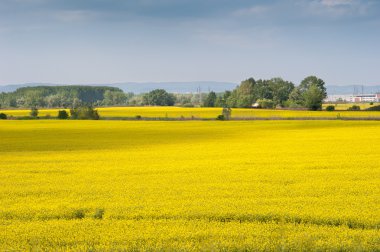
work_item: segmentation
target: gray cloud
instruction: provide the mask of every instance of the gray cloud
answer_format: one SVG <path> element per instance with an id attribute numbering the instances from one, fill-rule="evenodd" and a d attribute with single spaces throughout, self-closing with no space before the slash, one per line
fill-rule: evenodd
<path id="1" fill-rule="evenodd" d="M 370 0 L 225 0 L 0 0 L 0 55 L 4 60 L 0 61 L 0 82 L 76 82 L 139 81 L 153 80 L 158 81 L 206 79 L 210 80 L 237 81 L 250 75 L 261 77 L 270 77 L 281 75 L 296 81 L 313 71 L 323 74 L 339 85 L 353 77 L 356 70 L 365 67 L 374 80 L 378 76 L 376 66 L 380 57 L 378 46 L 380 39 L 376 32 L 380 27 L 380 1 Z M 366 59 L 372 64 L 357 64 L 357 58 Z M 335 72 L 347 72 L 347 76 L 337 76 Z"/>

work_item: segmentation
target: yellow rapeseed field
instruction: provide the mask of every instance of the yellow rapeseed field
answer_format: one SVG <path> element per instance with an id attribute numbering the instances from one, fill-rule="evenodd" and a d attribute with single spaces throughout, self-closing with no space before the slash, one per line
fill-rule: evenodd
<path id="1" fill-rule="evenodd" d="M 358 106 L 362 109 L 366 109 L 375 106 L 379 106 L 380 104 L 380 103 L 376 102 L 372 102 L 372 104 L 367 102 L 365 103 L 339 103 L 333 104 L 335 103 L 327 104 L 323 104 L 323 109 L 330 105 L 334 106 L 336 110 L 346 110 L 353 106 L 354 105 Z"/>
<path id="2" fill-rule="evenodd" d="M 0 251 L 104 251 L 137 250 L 145 251 L 170 250 L 193 251 L 240 250 L 269 251 L 273 250 L 334 251 L 380 251 L 380 161 L 380 123 L 372 121 L 128 121 L 109 121 L 7 120 L 0 123 Z"/>
<path id="3" fill-rule="evenodd" d="M 139 116 L 147 118 L 174 118 L 178 119 L 183 118 L 187 119 L 191 118 L 198 119 L 215 119 L 218 115 L 222 114 L 222 108 L 194 108 L 172 107 L 106 107 L 97 109 L 101 117 L 106 118 L 134 118 L 139 115 Z M 333 118 L 380 118 L 380 111 L 309 111 L 262 109 L 233 108 L 231 116 L 236 119 L 249 118 L 270 118 L 274 119 L 281 118 Z M 28 116 L 31 110 L 17 110 L 0 110 L 0 113 L 5 113 L 10 116 L 18 117 L 23 116 Z M 39 109 L 39 116 L 46 116 L 57 117 L 58 111 L 60 109 Z"/>

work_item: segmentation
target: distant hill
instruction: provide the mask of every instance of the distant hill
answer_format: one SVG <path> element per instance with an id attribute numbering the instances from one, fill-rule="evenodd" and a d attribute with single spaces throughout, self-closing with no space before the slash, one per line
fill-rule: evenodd
<path id="1" fill-rule="evenodd" d="M 132 92 L 136 94 L 148 92 L 155 89 L 164 89 L 169 92 L 174 93 L 195 93 L 199 88 L 203 92 L 213 91 L 216 92 L 221 92 L 234 89 L 238 85 L 237 83 L 223 82 L 199 81 L 197 82 L 146 82 L 142 83 L 132 82 L 124 83 L 102 84 L 90 84 L 85 86 L 105 86 L 116 87 L 121 89 L 125 92 Z M 25 83 L 27 84 L 8 85 L 0 86 L 0 92 L 12 92 L 19 88 L 23 87 L 44 86 L 60 86 L 60 84 L 42 83 Z"/>
<path id="2" fill-rule="evenodd" d="M 19 88 L 28 87 L 45 86 L 59 86 L 58 84 L 40 83 L 27 83 L 25 84 L 16 84 L 4 85 L 0 85 L 0 92 L 13 92 L 17 90 Z"/>

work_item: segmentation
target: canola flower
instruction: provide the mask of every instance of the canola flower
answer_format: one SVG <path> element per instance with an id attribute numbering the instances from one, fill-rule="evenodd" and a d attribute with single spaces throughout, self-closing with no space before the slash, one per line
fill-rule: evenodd
<path id="1" fill-rule="evenodd" d="M 50 120 L 16 121 L 0 121 L 0 206 L 0 250 L 94 251 L 135 250 L 149 251 L 156 250 L 208 251 L 213 250 L 286 250 L 375 251 L 380 249 L 380 166 L 378 160 L 380 133 L 380 123 L 369 121 L 167 121 L 63 121 Z"/>

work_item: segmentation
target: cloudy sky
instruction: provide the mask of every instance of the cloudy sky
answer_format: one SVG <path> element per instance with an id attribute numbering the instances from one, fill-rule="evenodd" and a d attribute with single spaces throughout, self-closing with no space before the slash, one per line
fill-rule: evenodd
<path id="1" fill-rule="evenodd" d="M 356 84 L 371 85 L 380 84 L 380 1 L 376 0 L 191 0 L 0 0 L 0 84 L 9 84 L 33 82 L 82 84 L 89 83 L 108 83 L 132 81 L 193 81 L 198 80 L 239 82 L 248 77 L 261 78 L 280 77 L 298 83 L 304 77 L 311 74 L 319 76 L 331 85 L 349 85 Z"/>

